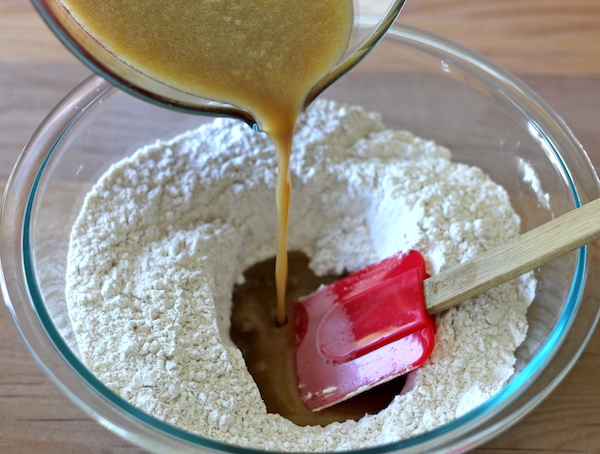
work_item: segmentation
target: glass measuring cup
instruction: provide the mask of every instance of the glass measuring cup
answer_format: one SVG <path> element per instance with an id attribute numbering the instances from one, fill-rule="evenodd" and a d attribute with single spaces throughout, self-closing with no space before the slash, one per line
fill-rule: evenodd
<path id="1" fill-rule="evenodd" d="M 94 71 L 114 85 L 133 95 L 158 105 L 185 112 L 213 116 L 226 116 L 240 119 L 257 129 L 256 121 L 250 113 L 236 107 L 204 98 L 179 90 L 151 77 L 136 69 L 117 57 L 86 32 L 72 16 L 60 0 L 32 0 L 33 5 L 55 34 L 78 58 Z M 353 0 L 354 19 L 353 28 L 347 50 L 338 64 L 311 90 L 306 99 L 304 107 L 308 106 L 319 94 L 359 62 L 379 41 L 394 21 L 405 3 L 405 0 Z"/>

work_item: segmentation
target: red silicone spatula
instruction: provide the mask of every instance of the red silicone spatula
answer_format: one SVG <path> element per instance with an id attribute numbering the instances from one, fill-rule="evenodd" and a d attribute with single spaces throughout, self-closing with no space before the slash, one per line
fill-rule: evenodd
<path id="1" fill-rule="evenodd" d="M 429 356 L 434 346 L 435 321 L 432 314 L 438 313 L 482 292 L 514 278 L 573 250 L 600 238 L 600 198 L 577 209 L 526 233 L 508 243 L 431 277 L 426 276 L 424 258 L 416 251 L 396 254 L 300 299 L 296 304 L 296 366 L 301 398 L 309 409 L 316 411 L 326 408 L 421 366 Z"/>

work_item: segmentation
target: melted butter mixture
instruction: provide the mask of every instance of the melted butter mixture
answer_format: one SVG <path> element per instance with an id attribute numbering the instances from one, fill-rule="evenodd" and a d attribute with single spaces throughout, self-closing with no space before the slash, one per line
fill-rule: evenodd
<path id="1" fill-rule="evenodd" d="M 117 57 L 146 74 L 171 86 L 190 93 L 235 105 L 252 113 L 267 133 L 288 129 L 293 126 L 308 92 L 338 63 L 347 47 L 353 24 L 353 9 L 351 0 L 133 0 L 62 0 L 65 6 L 84 29 Z"/>
<path id="2" fill-rule="evenodd" d="M 285 324 L 284 298 L 287 275 L 287 234 L 290 197 L 289 162 L 294 127 L 309 93 L 339 62 L 347 47 L 353 24 L 353 6 L 351 0 L 138 0 L 63 0 L 64 5 L 87 32 L 117 57 L 146 74 L 166 84 L 186 92 L 234 105 L 251 113 L 276 145 L 279 165 L 277 188 L 277 201 L 279 232 L 276 267 L 278 304 L 277 324 Z"/>
<path id="3" fill-rule="evenodd" d="M 349 419 L 358 419 L 366 414 L 376 413 L 387 406 L 401 390 L 404 382 L 404 376 L 368 391 L 340 404 L 318 412 L 312 412 L 305 407 L 299 396 L 294 359 L 294 331 L 292 322 L 280 327 L 271 322 L 275 316 L 275 282 L 273 272 L 275 262 L 273 258 L 249 268 L 245 274 L 246 282 L 234 289 L 230 338 L 241 350 L 249 370 L 257 384 L 268 411 L 279 414 L 299 425 L 326 425 L 335 421 L 343 422 Z M 300 252 L 290 252 L 289 259 L 290 269 L 287 296 L 288 303 L 286 308 L 288 316 L 293 319 L 293 302 L 302 296 L 314 291 L 321 285 L 327 285 L 337 280 L 343 276 L 317 277 L 308 266 L 308 258 Z"/>

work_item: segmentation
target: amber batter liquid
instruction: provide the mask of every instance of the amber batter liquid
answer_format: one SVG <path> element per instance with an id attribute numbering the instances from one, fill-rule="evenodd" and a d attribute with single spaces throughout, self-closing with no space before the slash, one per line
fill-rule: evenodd
<path id="1" fill-rule="evenodd" d="M 300 399 L 293 352 L 294 334 L 293 323 L 277 326 L 271 322 L 275 311 L 275 284 L 273 270 L 276 262 L 273 258 L 249 268 L 245 274 L 246 282 L 234 288 L 230 338 L 241 350 L 249 370 L 258 386 L 269 413 L 277 413 L 299 425 L 326 425 L 335 421 L 342 422 L 352 418 L 356 420 L 367 414 L 374 414 L 386 407 L 401 390 L 404 383 L 404 376 L 370 390 L 342 403 L 318 412 L 309 411 Z M 289 276 L 287 296 L 288 303 L 286 307 L 288 317 L 293 318 L 293 304 L 298 298 L 314 291 L 322 284 L 326 285 L 337 280 L 342 276 L 316 276 L 308 266 L 308 259 L 303 253 L 292 251 L 289 255 Z"/>
<path id="2" fill-rule="evenodd" d="M 284 298 L 287 273 L 287 237 L 290 196 L 289 163 L 293 131 L 308 94 L 339 62 L 347 47 L 353 27 L 353 0 L 62 0 L 64 5 L 87 32 L 118 58 L 155 79 L 186 92 L 234 105 L 252 114 L 262 130 L 270 136 L 276 145 L 279 164 L 277 199 L 279 234 L 277 249 L 277 324 L 285 324 Z"/>

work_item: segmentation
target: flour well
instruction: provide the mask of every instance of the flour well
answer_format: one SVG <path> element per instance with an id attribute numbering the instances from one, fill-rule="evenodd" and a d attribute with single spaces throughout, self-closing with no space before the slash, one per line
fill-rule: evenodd
<path id="1" fill-rule="evenodd" d="M 89 193 L 72 233 L 67 272 L 67 295 L 70 315 L 84 363 L 102 382 L 127 401 L 159 419 L 189 431 L 224 442 L 258 449 L 296 451 L 331 451 L 379 445 L 422 433 L 458 417 L 496 394 L 513 374 L 515 348 L 523 341 L 527 328 L 526 309 L 534 294 L 535 282 L 530 274 L 492 290 L 438 316 L 436 348 L 425 366 L 410 375 L 406 388 L 386 409 L 375 415 L 323 427 L 298 427 L 277 414 L 268 414 L 243 359 L 228 337 L 232 287 L 248 266 L 274 255 L 276 228 L 275 200 L 276 160 L 274 148 L 267 137 L 238 122 L 220 119 L 168 141 L 151 144 L 110 168 Z M 293 188 L 289 248 L 306 252 L 316 273 L 356 271 L 399 250 L 417 249 L 427 258 L 432 273 L 472 257 L 519 234 L 519 222 L 505 191 L 478 169 L 451 162 L 449 150 L 405 132 L 386 130 L 377 114 L 327 101 L 319 101 L 302 116 L 296 132 L 291 166 Z"/>

